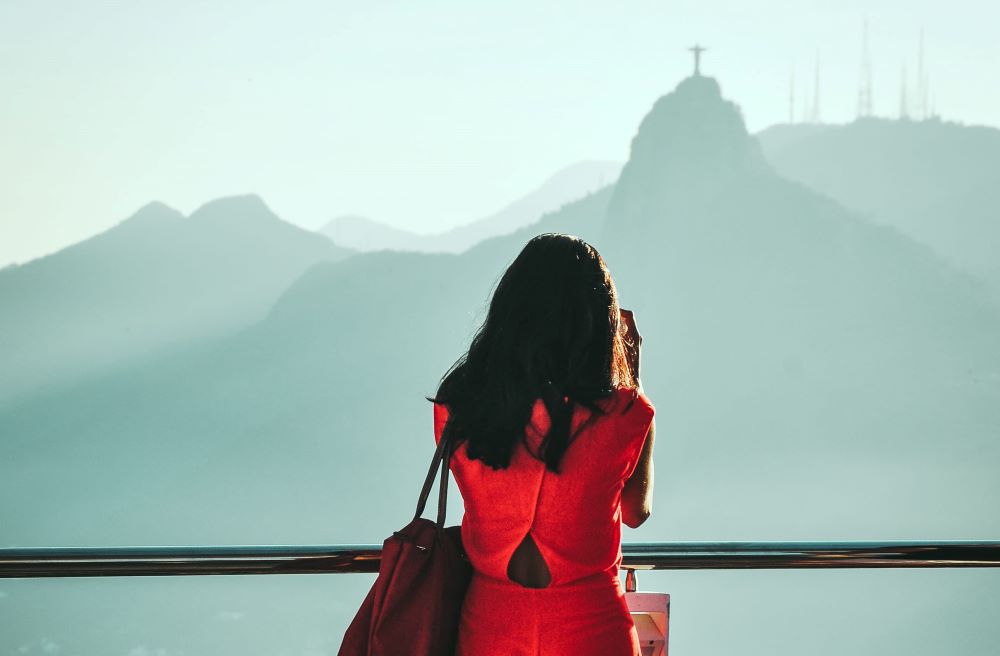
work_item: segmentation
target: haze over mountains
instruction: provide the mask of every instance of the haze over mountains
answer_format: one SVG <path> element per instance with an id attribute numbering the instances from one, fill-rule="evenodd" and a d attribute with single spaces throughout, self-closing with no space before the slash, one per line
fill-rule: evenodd
<path id="1" fill-rule="evenodd" d="M 0 326 L 0 405 L 41 385 L 64 384 L 83 375 L 91 375 L 139 356 L 146 357 L 165 349 L 175 349 L 209 337 L 217 337 L 262 318 L 279 295 L 308 267 L 320 261 L 342 259 L 353 252 L 277 218 L 259 197 L 247 196 L 212 201 L 187 217 L 161 203 L 151 203 L 111 229 L 51 255 L 0 271 L 0 302 L 5 319 Z"/>
<path id="2" fill-rule="evenodd" d="M 990 283 L 1000 300 L 1000 130 L 991 127 L 962 125 L 937 119 L 918 121 L 865 118 L 843 126 L 775 126 L 759 134 L 768 158 L 779 173 L 835 199 L 877 222 L 891 225 L 931 247 L 960 268 Z"/>
<path id="3" fill-rule="evenodd" d="M 317 262 L 291 282 L 262 319 L 230 335 L 104 373 L 74 387 L 39 393 L 0 412 L 0 498 L 31 500 L 0 507 L 3 542 L 14 544 L 378 543 L 408 516 L 433 441 L 431 404 L 425 400 L 481 323 L 492 286 L 529 237 L 545 231 L 573 232 L 596 245 L 612 269 L 624 306 L 634 309 L 643 340 L 643 385 L 657 408 L 656 496 L 651 520 L 625 540 L 986 539 L 1000 537 L 1000 484 L 995 475 L 1000 462 L 1000 314 L 979 285 L 929 248 L 779 174 L 712 77 L 687 77 L 643 118 L 620 180 L 509 234 L 487 239 L 456 255 L 377 251 Z M 671 647 L 692 653 L 839 654 L 939 653 L 930 630 L 1000 613 L 993 573 L 935 578 L 933 596 L 925 579 L 865 570 L 864 575 L 763 572 L 753 579 L 702 570 L 697 576 L 642 574 L 640 587 L 670 591 L 685 610 Z M 370 579 L 342 577 L 323 588 L 284 587 L 284 598 L 307 599 L 334 650 Z M 264 622 L 240 626 L 261 654 L 283 650 L 294 629 Z M 181 588 L 163 626 L 184 625 L 192 637 L 210 633 L 209 620 L 188 615 Z M 1000 628 L 985 619 L 971 626 L 983 646 L 1000 642 Z M 106 653 L 116 639 L 75 636 L 84 653 Z M 238 610 L 248 603 L 234 590 L 219 596 Z M 94 607 L 115 608 L 111 589 Z M 449 519 L 457 523 L 461 506 L 456 493 Z M 14 622 L 13 642 L 29 623 Z M 162 643 L 178 639 L 164 628 Z"/>
<path id="4" fill-rule="evenodd" d="M 614 182 L 621 170 L 621 163 L 599 161 L 577 163 L 558 171 L 535 190 L 496 213 L 449 230 L 431 234 L 420 234 L 396 228 L 364 217 L 351 215 L 333 219 L 320 230 L 337 244 L 361 251 L 373 251 L 382 249 L 423 252 L 461 252 L 487 238 L 510 233 L 519 228 L 534 223 L 544 214 Z"/>
<path id="5" fill-rule="evenodd" d="M 658 424 L 662 434 L 678 436 L 672 456 L 683 463 L 698 463 L 698 473 L 677 473 L 681 489 L 699 488 L 698 474 L 726 472 L 724 490 L 701 490 L 699 505 L 733 511 L 725 528 L 756 532 L 770 521 L 754 508 L 765 507 L 786 521 L 804 506 L 811 509 L 796 531 L 897 535 L 936 531 L 951 535 L 1000 531 L 1000 524 L 982 499 L 1000 499 L 1000 484 L 992 474 L 1000 462 L 995 436 L 1000 416 L 1000 315 L 977 286 L 928 249 L 896 230 L 872 224 L 829 199 L 779 176 L 763 159 L 757 142 L 746 135 L 736 106 L 721 99 L 715 80 L 694 76 L 656 104 L 633 141 L 632 156 L 615 188 L 601 240 L 622 289 L 631 290 L 637 315 L 658 339 L 650 349 L 649 385 L 671 399 L 671 410 Z M 919 484 L 917 480 L 941 480 L 939 468 L 945 460 L 964 474 L 949 487 Z M 875 493 L 888 479 L 899 494 L 886 498 Z M 812 483 L 798 490 L 803 472 L 808 472 Z M 891 463 L 895 476 L 873 465 Z"/>

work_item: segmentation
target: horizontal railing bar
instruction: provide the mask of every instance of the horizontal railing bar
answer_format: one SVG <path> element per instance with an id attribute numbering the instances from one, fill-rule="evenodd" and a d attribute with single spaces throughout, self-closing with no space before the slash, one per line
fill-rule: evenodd
<path id="1" fill-rule="evenodd" d="M 248 546 L 169 546 L 0 548 L 0 578 L 264 574 L 370 573 L 379 571 L 381 545 L 252 545 Z M 892 568 L 1000 567 L 1000 541 L 870 541 L 866 542 L 708 542 L 628 543 L 623 545 L 623 568 L 671 570 L 688 569 Z"/>

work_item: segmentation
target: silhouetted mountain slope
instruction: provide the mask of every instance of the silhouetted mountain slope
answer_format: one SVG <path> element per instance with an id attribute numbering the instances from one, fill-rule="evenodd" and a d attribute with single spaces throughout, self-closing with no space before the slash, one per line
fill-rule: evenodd
<path id="1" fill-rule="evenodd" d="M 826 123 L 781 123 L 769 127 L 754 135 L 761 144 L 765 157 L 778 150 L 798 144 L 801 140 L 813 137 L 826 131 L 838 129 L 839 125 Z"/>
<path id="2" fill-rule="evenodd" d="M 984 521 L 963 530 L 1000 531 L 980 500 L 1000 498 L 1000 486 L 987 472 L 1000 464 L 1000 452 L 993 439 L 1000 416 L 1000 318 L 976 285 L 924 247 L 891 228 L 870 224 L 829 199 L 781 178 L 761 162 L 755 142 L 745 131 L 736 106 L 722 100 L 717 85 L 706 79 L 690 78 L 656 104 L 633 141 L 632 156 L 615 189 L 602 242 L 621 289 L 631 290 L 640 327 L 655 337 L 644 340 L 652 364 L 643 366 L 649 388 L 660 391 L 671 410 L 658 425 L 663 435 L 675 435 L 671 457 L 702 473 L 767 472 L 772 482 L 748 493 L 786 518 L 804 505 L 836 514 L 838 480 L 874 462 L 905 463 L 910 472 L 896 482 L 908 488 L 906 504 L 864 498 L 883 484 L 868 471 L 848 493 L 853 522 L 873 511 L 869 532 L 915 530 L 922 509 L 961 506 Z M 967 473 L 951 490 L 909 490 L 917 471 L 928 477 L 944 462 Z M 740 504 L 738 515 L 752 510 L 735 499 L 733 485 L 725 492 L 710 492 L 709 505 Z M 811 471 L 815 487 L 784 496 L 803 471 Z M 874 515 L 893 516 L 893 529 L 874 520 Z M 686 485 L 700 485 L 692 476 L 674 471 Z M 691 134 L 712 136 L 702 141 L 689 139 Z"/>
<path id="3" fill-rule="evenodd" d="M 367 252 L 385 249 L 408 251 L 417 251 L 413 244 L 420 242 L 421 235 L 388 225 L 363 216 L 355 215 L 344 215 L 331 220 L 318 231 L 336 244 L 363 252 Z"/>
<path id="4" fill-rule="evenodd" d="M 408 517 L 433 444 L 431 396 L 440 377 L 463 351 L 484 316 L 491 288 L 531 234 L 555 230 L 581 234 L 607 255 L 625 306 L 634 309 L 644 338 L 643 383 L 657 408 L 656 497 L 652 519 L 626 540 L 724 540 L 989 538 L 999 533 L 996 426 L 1000 424 L 1000 319 L 964 277 L 894 229 L 867 224 L 834 202 L 772 172 L 713 80 L 687 80 L 658 102 L 633 141 L 633 155 L 618 185 L 590 195 L 514 234 L 488 239 L 459 255 L 380 252 L 316 264 L 290 286 L 266 318 L 236 335 L 0 411 L 0 498 L 31 498 L 31 506 L 0 505 L 0 525 L 16 544 L 323 543 L 377 543 Z M 841 600 L 864 608 L 851 630 L 867 636 L 884 631 L 884 615 L 850 588 Z M 360 584 L 330 618 L 330 633 L 340 635 L 365 591 Z M 700 571 L 698 594 L 725 596 L 733 580 Z M 980 608 L 995 608 L 995 598 L 967 583 L 955 595 Z M 753 607 L 771 609 L 790 602 L 779 592 L 763 591 Z M 453 495 L 450 520 L 457 523 L 462 501 Z"/>
<path id="5" fill-rule="evenodd" d="M 418 234 L 392 227 L 364 217 L 354 216 L 339 217 L 330 222 L 320 231 L 338 244 L 364 251 L 371 251 L 383 249 L 423 252 L 461 252 L 485 239 L 507 234 L 537 222 L 543 214 L 554 211 L 566 204 L 613 183 L 621 169 L 621 165 L 613 162 L 594 161 L 578 163 L 560 170 L 538 188 L 495 214 L 446 231 L 430 234 Z"/>
<path id="6" fill-rule="evenodd" d="M 118 517 L 119 541 L 149 534 L 156 540 L 181 539 L 197 511 L 207 542 L 257 540 L 268 530 L 295 540 L 328 539 L 304 518 L 331 506 L 357 541 L 377 540 L 383 526 L 366 518 L 387 516 L 407 501 L 420 475 L 412 460 L 425 454 L 430 407 L 422 398 L 465 347 L 484 315 L 486 299 L 501 273 L 530 235 L 553 230 L 579 233 L 602 249 L 615 273 L 624 305 L 634 308 L 645 339 L 644 382 L 653 400 L 660 399 L 666 490 L 700 489 L 727 512 L 699 517 L 683 502 L 652 519 L 651 526 L 692 534 L 710 529 L 734 538 L 769 525 L 757 503 L 779 514 L 793 513 L 805 494 L 815 505 L 817 523 L 841 503 L 862 504 L 838 533 L 919 526 L 916 508 L 997 498 L 997 482 L 976 477 L 998 464 L 992 429 L 1000 420 L 999 318 L 964 277 L 892 228 L 870 225 L 828 199 L 779 177 L 763 164 L 733 105 L 722 100 L 714 80 L 688 80 L 658 103 L 634 139 L 634 153 L 617 187 L 595 193 L 512 235 L 489 239 L 459 256 L 377 252 L 313 266 L 283 294 L 265 320 L 233 337 L 89 384 L 67 394 L 35 399 L 0 416 L 9 462 L 25 462 L 39 449 L 53 468 L 81 469 L 83 444 L 105 475 L 91 497 L 58 504 L 32 482 L 12 472 L 6 493 L 24 485 L 48 512 L 20 519 L 0 517 L 21 534 L 52 539 L 51 531 L 79 525 L 75 539 L 89 540 L 91 521 L 73 524 L 95 507 Z M 912 479 L 900 481 L 909 497 L 860 502 L 877 479 L 858 480 L 853 497 L 825 497 L 846 470 L 889 459 L 927 473 L 945 459 L 962 468 L 964 483 L 948 490 L 911 487 Z M 402 477 L 357 505 L 335 505 L 382 474 Z M 699 481 L 709 470 L 754 487 L 737 497 L 733 486 L 707 492 Z M 818 487 L 788 497 L 802 471 L 810 471 Z M 158 500 L 155 518 L 128 511 L 143 499 Z M 248 523 L 247 513 L 268 509 L 268 524 Z M 766 486 L 755 472 L 780 465 Z M 136 491 L 125 499 L 118 493 L 129 480 Z M 1000 530 L 970 510 L 984 530 Z M 709 135 L 704 150 L 689 134 Z M 938 522 L 962 522 L 947 513 Z M 155 452 L 155 467 L 142 463 Z"/>
<path id="7" fill-rule="evenodd" d="M 732 181 L 769 174 L 769 169 L 755 140 L 747 138 L 741 115 L 734 104 L 721 98 L 719 87 L 714 78 L 695 76 L 682 80 L 675 92 L 659 99 L 641 123 L 631 146 L 631 156 L 618 181 L 609 211 L 615 230 L 632 226 L 639 230 L 656 227 L 665 204 L 673 197 L 713 195 L 725 190 Z"/>
<path id="8" fill-rule="evenodd" d="M 485 312 L 485 298 L 524 236 L 489 238 L 463 255 L 377 252 L 314 265 L 282 295 L 265 320 L 231 336 L 91 380 L 73 390 L 40 395 L 0 415 L 0 462 L 19 463 L 15 470 L 0 469 L 0 491 L 32 489 L 37 506 L 48 508 L 46 518 L 0 510 L 0 521 L 30 540 L 197 541 L 265 541 L 278 530 L 289 540 L 378 541 L 386 526 L 370 518 L 392 516 L 402 505 L 409 506 L 420 474 L 411 464 L 426 451 L 419 437 L 431 407 L 421 396 L 434 393 L 435 382 L 461 353 Z M 567 206 L 546 220 L 563 229 L 576 220 L 596 228 L 603 217 L 608 190 Z M 399 478 L 360 504 L 350 504 L 362 476 Z M 322 504 L 338 522 L 303 525 L 303 512 L 312 512 L 314 502 Z M 62 483 L 37 489 L 33 463 L 55 473 Z M 256 505 L 269 519 L 256 525 L 246 521 L 247 501 Z M 65 485 L 83 485 L 87 479 L 88 494 L 65 496 Z M 141 508 L 156 503 L 156 512 L 145 516 Z M 344 533 L 328 534 L 339 523 Z M 191 506 L 193 494 L 204 500 Z"/>
<path id="9" fill-rule="evenodd" d="M 799 131 L 797 126 L 776 126 L 759 134 L 768 158 L 781 174 L 829 196 L 879 222 L 892 225 L 933 248 L 966 271 L 989 280 L 1000 292 L 1000 177 L 1000 130 L 989 127 L 964 125 L 936 120 L 919 121 L 866 118 L 843 126 L 831 126 L 821 131 Z"/>
<path id="10" fill-rule="evenodd" d="M 123 222 L 101 234 L 38 260 L 0 271 L 0 303 L 5 319 L 0 326 L 0 402 L 40 385 L 61 382 L 157 349 L 175 347 L 197 338 L 218 335 L 261 318 L 278 295 L 313 262 L 344 258 L 350 251 L 332 245 L 326 239 L 281 221 L 255 195 L 210 201 L 188 218 L 160 203 L 151 203 Z"/>

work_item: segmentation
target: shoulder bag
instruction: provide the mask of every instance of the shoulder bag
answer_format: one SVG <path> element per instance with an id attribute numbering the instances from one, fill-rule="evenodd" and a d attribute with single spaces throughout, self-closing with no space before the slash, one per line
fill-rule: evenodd
<path id="1" fill-rule="evenodd" d="M 445 527 L 450 456 L 453 451 L 452 440 L 441 437 L 420 494 L 415 515 L 411 522 L 384 540 L 377 578 L 344 636 L 338 656 L 454 656 L 461 608 L 472 570 L 462 548 L 460 526 Z M 437 518 L 436 522 L 421 518 L 439 465 L 440 471 Z"/>

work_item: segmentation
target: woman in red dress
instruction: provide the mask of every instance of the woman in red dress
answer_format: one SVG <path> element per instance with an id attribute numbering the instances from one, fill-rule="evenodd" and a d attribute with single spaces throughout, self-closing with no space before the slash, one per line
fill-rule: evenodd
<path id="1" fill-rule="evenodd" d="M 566 234 L 545 233 L 530 240 L 496 285 L 486 320 L 473 339 L 470 348 L 444 375 L 433 400 L 435 440 L 447 433 L 457 445 L 450 465 L 465 503 L 462 542 L 474 572 L 462 609 L 457 652 L 461 656 L 639 656 L 638 642 L 619 579 L 622 522 L 635 529 L 650 515 L 652 490 L 653 407 L 638 382 L 640 339 L 630 312 L 619 308 L 615 286 L 600 253 L 583 240 Z"/>

